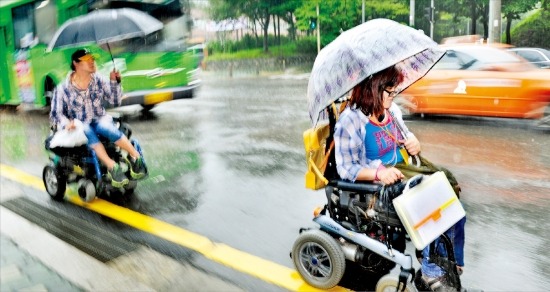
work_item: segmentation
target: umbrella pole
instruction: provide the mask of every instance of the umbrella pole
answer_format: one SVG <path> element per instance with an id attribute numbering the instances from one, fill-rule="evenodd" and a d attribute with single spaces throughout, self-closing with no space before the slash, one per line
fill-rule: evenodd
<path id="1" fill-rule="evenodd" d="M 110 46 L 108 42 L 106 42 L 107 47 L 111 57 L 111 59 L 113 63 L 113 69 L 116 70 L 116 68 L 113 56 L 111 51 Z M 120 83 L 121 82 L 121 78 L 118 76 L 116 77 L 117 83 Z"/>
<path id="2" fill-rule="evenodd" d="M 405 130 L 405 129 L 404 125 L 401 124 L 399 120 L 396 119 L 393 113 L 394 112 L 389 111 L 390 114 L 398 130 L 401 134 L 404 139 L 406 140 L 407 138 L 407 133 Z M 419 167 L 421 166 L 421 162 L 419 156 L 417 155 L 412 156 L 415 158 L 416 162 L 415 166 Z M 401 148 L 406 150 L 403 145 L 400 145 Z M 406 164 L 408 164 L 407 161 Z"/>

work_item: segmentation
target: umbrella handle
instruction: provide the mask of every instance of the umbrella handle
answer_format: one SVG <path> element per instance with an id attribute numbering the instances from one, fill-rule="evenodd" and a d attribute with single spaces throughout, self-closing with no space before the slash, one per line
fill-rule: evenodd
<path id="1" fill-rule="evenodd" d="M 420 167 L 421 165 L 421 161 L 419 155 L 410 155 L 407 150 L 403 145 L 400 145 L 399 147 L 400 149 L 399 150 L 404 160 L 405 164 L 409 165 L 410 164 L 417 166 L 415 167 Z"/>
<path id="2" fill-rule="evenodd" d="M 110 46 L 108 42 L 106 42 L 107 47 L 113 63 L 113 69 L 116 70 L 116 67 L 113 56 L 111 52 Z M 119 85 L 121 82 L 121 78 L 120 76 L 116 76 L 116 80 Z"/>
<path id="3" fill-rule="evenodd" d="M 415 156 L 411 156 L 411 162 L 413 162 L 413 163 L 416 167 L 420 167 L 421 165 L 421 161 L 419 156 L 417 155 L 413 155 Z"/>
<path id="4" fill-rule="evenodd" d="M 394 112 L 389 111 L 389 112 L 393 119 L 396 126 L 400 132 L 403 138 L 407 139 L 406 131 L 404 130 L 404 126 L 400 124 L 400 121 L 396 119 L 393 113 Z M 406 152 L 401 155 L 406 155 L 408 156 L 407 160 L 410 156 L 411 162 L 411 165 L 414 161 L 414 165 L 417 167 L 420 167 L 421 165 L 420 157 L 417 155 L 411 156 L 408 155 L 407 151 L 403 145 L 402 149 Z"/>

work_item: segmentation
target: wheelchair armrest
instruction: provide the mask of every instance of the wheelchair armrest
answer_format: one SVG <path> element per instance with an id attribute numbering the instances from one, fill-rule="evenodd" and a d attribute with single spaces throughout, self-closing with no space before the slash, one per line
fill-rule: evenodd
<path id="1" fill-rule="evenodd" d="M 366 182 L 354 182 L 354 183 L 342 180 L 335 180 L 328 183 L 332 186 L 344 191 L 361 192 L 374 193 L 380 191 L 383 185 L 379 184 Z"/>

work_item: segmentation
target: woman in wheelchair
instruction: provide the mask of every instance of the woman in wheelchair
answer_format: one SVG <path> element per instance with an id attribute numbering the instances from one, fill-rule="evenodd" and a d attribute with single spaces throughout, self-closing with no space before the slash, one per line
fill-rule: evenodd
<path id="1" fill-rule="evenodd" d="M 421 150 L 419 141 L 404 125 L 401 112 L 397 105 L 393 102 L 393 98 L 400 92 L 399 86 L 404 77 L 397 67 L 392 66 L 367 78 L 352 89 L 350 99 L 335 125 L 334 137 L 336 169 L 341 178 L 352 182 L 359 181 L 373 181 L 388 185 L 412 176 L 411 165 L 407 165 L 407 172 L 402 171 L 401 166 L 405 165 L 407 157 L 400 150 L 403 146 L 409 154 L 413 156 L 419 154 Z M 428 261 L 429 245 L 422 253 L 421 265 L 422 279 L 433 291 L 444 287 L 443 275 L 444 271 L 437 265 Z M 454 246 L 457 268 L 460 272 L 464 264 L 463 254 L 464 244 L 464 218 L 446 232 Z M 455 179 L 449 171 L 444 170 L 455 190 L 460 190 Z M 405 137 L 401 134 L 396 125 L 397 121 L 404 129 Z M 428 174 L 423 164 L 421 173 Z M 433 172 L 444 169 L 434 166 Z"/>
<path id="2" fill-rule="evenodd" d="M 75 120 L 80 120 L 84 127 L 84 132 L 88 140 L 88 146 L 95 151 L 98 158 L 108 169 L 108 176 L 111 180 L 114 187 L 121 188 L 128 184 L 129 180 L 116 162 L 110 158 L 98 136 L 106 138 L 128 152 L 129 156 L 130 174 L 132 179 L 142 179 L 146 173 L 145 165 L 142 157 L 129 140 L 114 124 L 111 116 L 106 114 L 103 102 L 108 102 L 114 105 L 120 105 L 122 93 L 121 85 L 117 80 L 120 76 L 119 72 L 114 71 L 110 73 L 110 81 L 96 73 L 95 57 L 86 49 L 78 49 L 71 55 L 71 67 L 73 71 L 69 73 L 65 82 L 60 84 L 54 91 L 50 116 L 51 122 L 58 130 L 65 129 L 70 131 L 75 129 Z"/>

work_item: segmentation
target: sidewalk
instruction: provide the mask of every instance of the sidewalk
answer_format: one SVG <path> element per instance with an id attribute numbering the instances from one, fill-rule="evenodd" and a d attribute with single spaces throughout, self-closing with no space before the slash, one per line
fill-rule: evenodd
<path id="1" fill-rule="evenodd" d="M 47 267 L 38 260 L 16 245 L 12 240 L 2 234 L 0 237 L 0 291 L 83 291 L 83 289 L 75 285 L 61 276 L 51 269 Z"/>
<path id="2" fill-rule="evenodd" d="M 103 263 L 49 233 L 43 229 L 0 205 L 0 291 L 184 291 L 242 291 L 242 289 L 213 275 L 209 275 L 190 266 L 182 264 L 145 246 L 141 246 L 130 254 L 123 255 L 107 263 Z M 4 202 L 25 195 L 17 184 L 0 177 L 1 184 L 0 201 Z"/>

